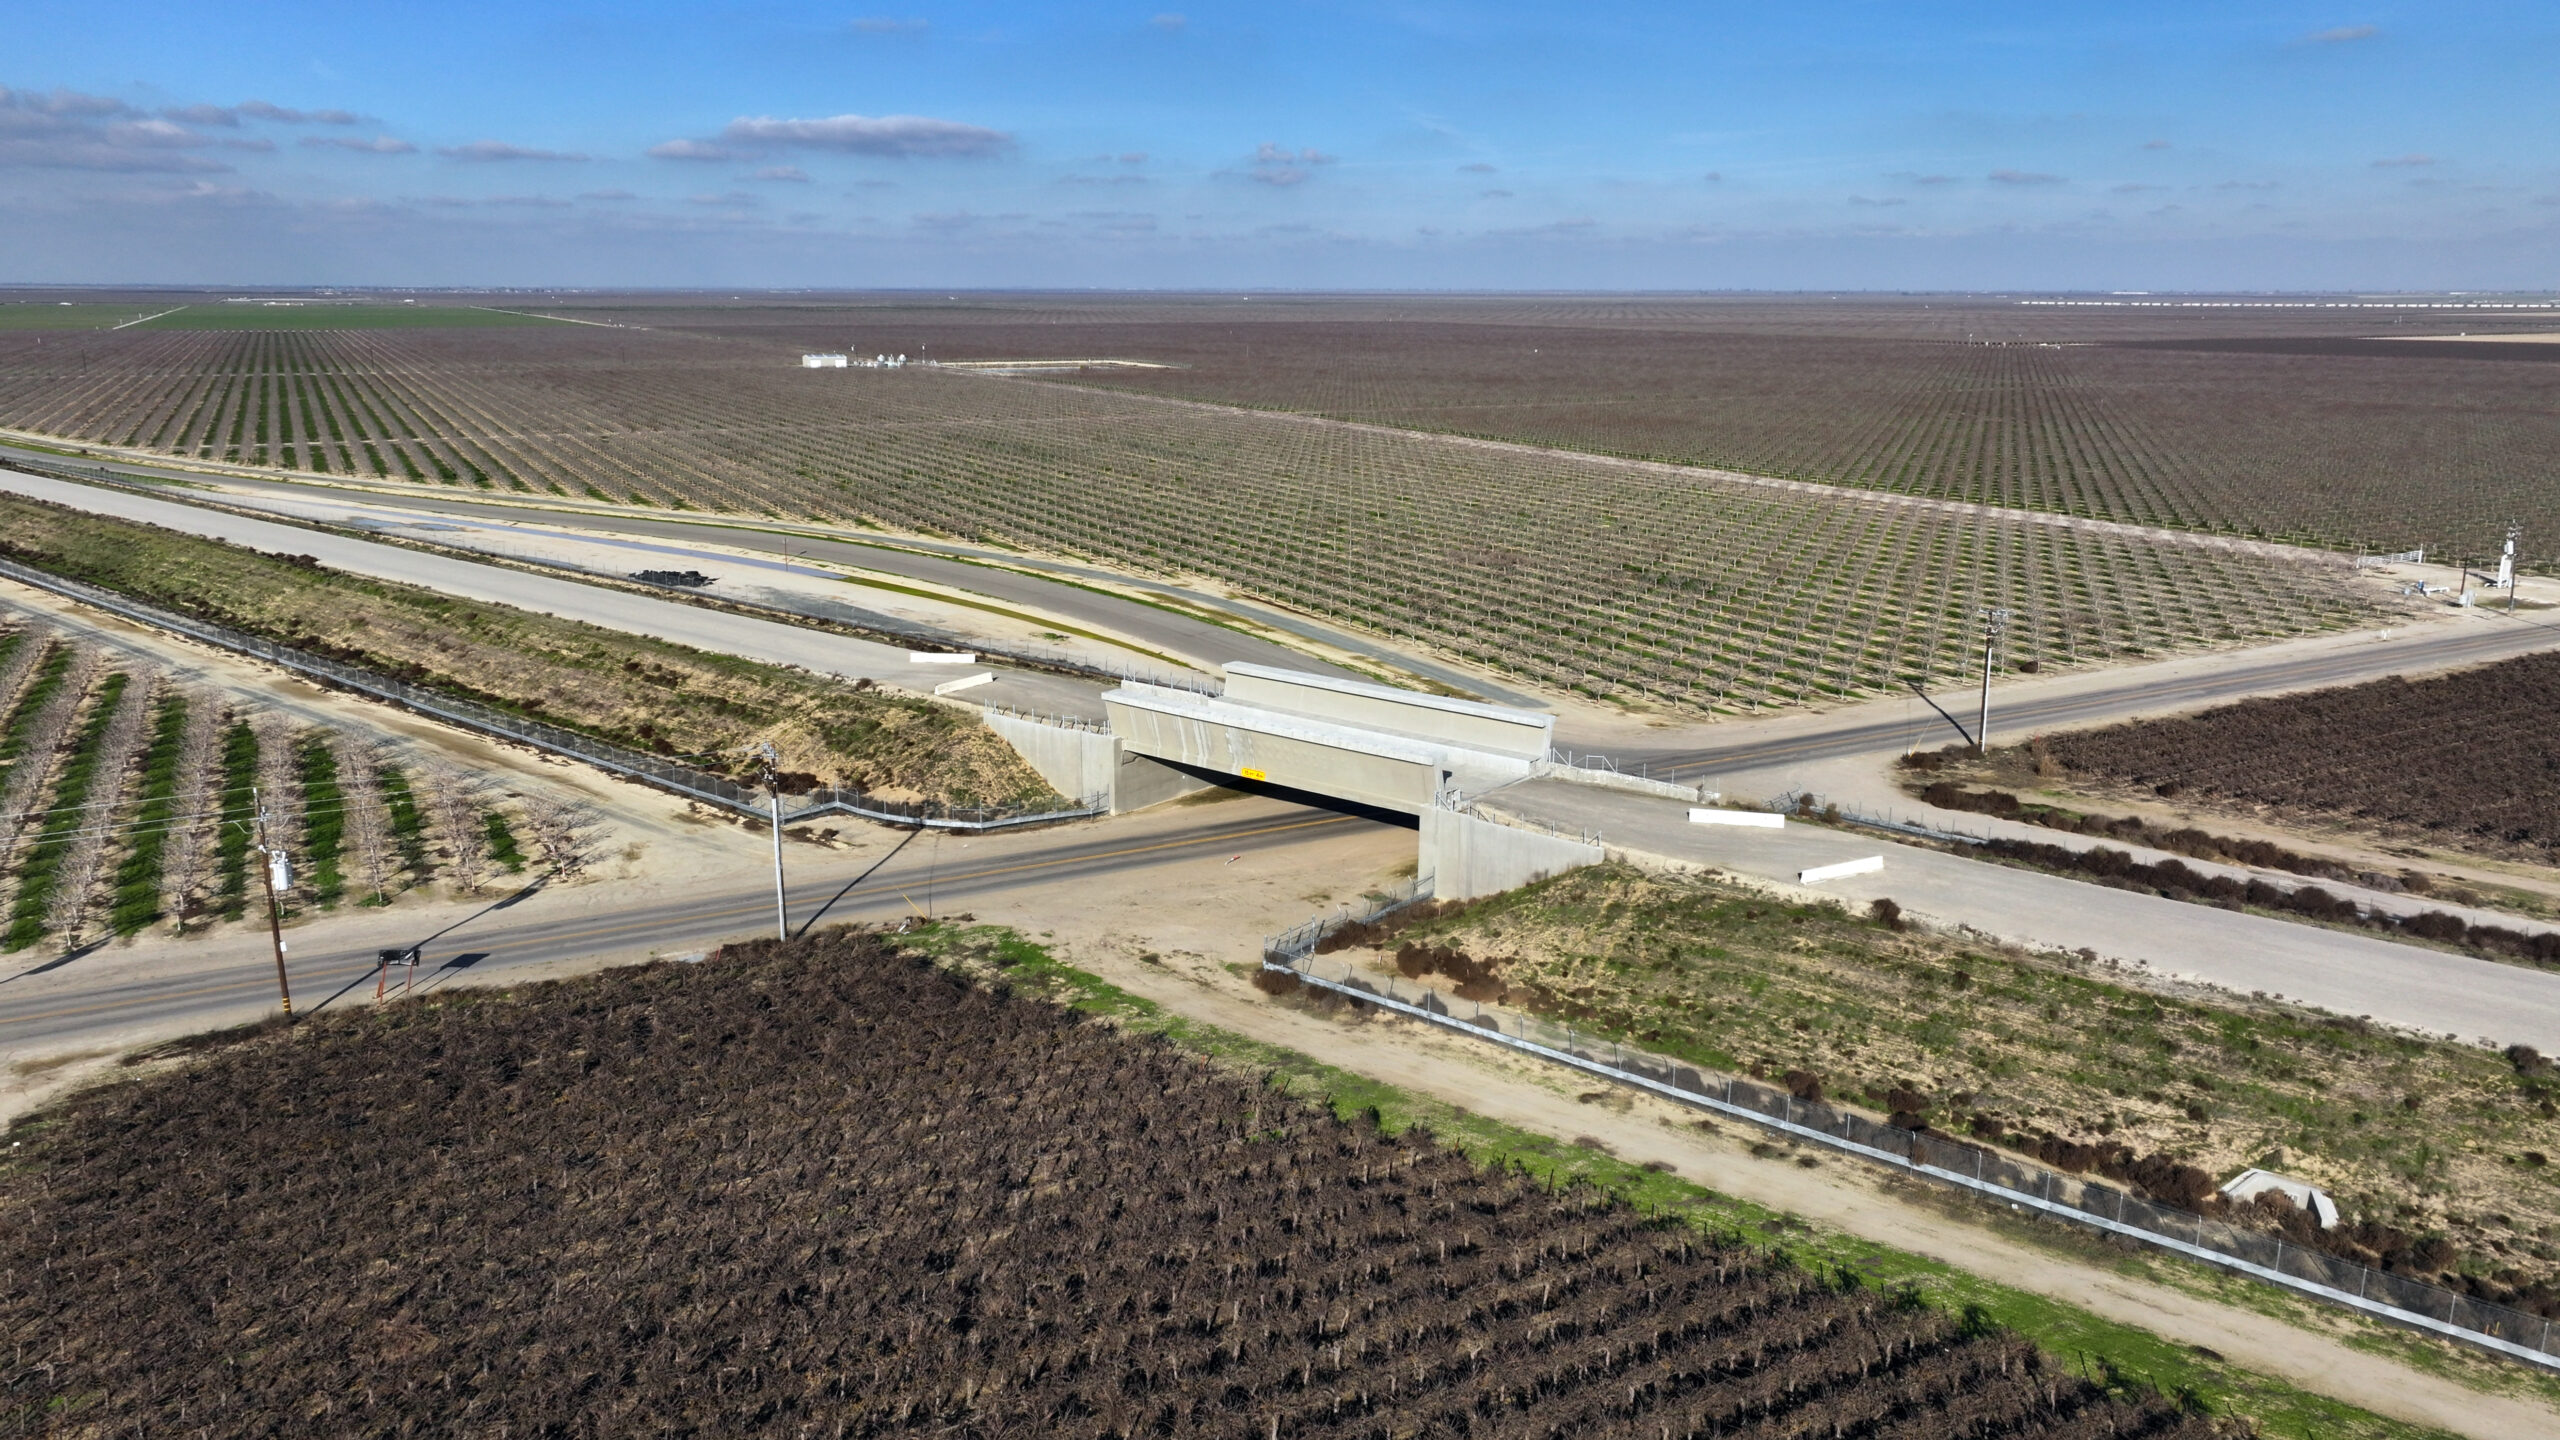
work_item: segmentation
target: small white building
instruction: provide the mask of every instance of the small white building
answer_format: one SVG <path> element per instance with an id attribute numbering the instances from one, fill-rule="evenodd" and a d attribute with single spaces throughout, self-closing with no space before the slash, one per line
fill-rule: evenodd
<path id="1" fill-rule="evenodd" d="M 2309 1214 L 2322 1229 L 2335 1228 L 2340 1218 L 2340 1212 L 2331 1196 L 2308 1181 L 2257 1168 L 2248 1168 L 2220 1187 L 2221 1193 L 2236 1204 L 2245 1203 L 2268 1191 L 2285 1194 L 2297 1208 Z"/>
<path id="2" fill-rule="evenodd" d="M 806 353 L 801 358 L 801 363 L 804 368 L 848 368 L 849 358 L 846 354 Z"/>

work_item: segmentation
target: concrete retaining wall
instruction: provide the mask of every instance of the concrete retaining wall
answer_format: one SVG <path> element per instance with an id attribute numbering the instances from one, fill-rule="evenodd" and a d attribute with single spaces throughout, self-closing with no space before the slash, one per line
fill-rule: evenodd
<path id="1" fill-rule="evenodd" d="M 1111 813 L 1118 814 L 1141 809 L 1216 786 L 1218 781 L 1139 754 L 1125 752 L 1120 755 L 1116 783 L 1110 798 Z"/>
<path id="2" fill-rule="evenodd" d="M 1051 725 L 1029 718 L 990 711 L 983 714 L 984 722 L 1012 745 L 1055 791 L 1072 801 L 1113 792 L 1120 767 L 1120 742 L 1112 735 L 1072 727 Z"/>
<path id="3" fill-rule="evenodd" d="M 1601 847 L 1504 825 L 1437 807 L 1422 812 L 1418 870 L 1433 877 L 1434 899 L 1465 900 L 1509 890 L 1575 868 L 1600 863 L 1605 856 Z"/>

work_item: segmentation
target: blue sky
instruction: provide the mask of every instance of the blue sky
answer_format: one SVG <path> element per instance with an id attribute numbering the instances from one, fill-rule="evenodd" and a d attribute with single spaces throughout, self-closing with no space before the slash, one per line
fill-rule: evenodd
<path id="1" fill-rule="evenodd" d="M 1642 288 L 2557 288 L 2560 273 L 2560 5 L 2542 4 L 1350 4 L 853 4 L 385 5 L 15 0 L 0 77 L 0 281 L 499 285 Z"/>

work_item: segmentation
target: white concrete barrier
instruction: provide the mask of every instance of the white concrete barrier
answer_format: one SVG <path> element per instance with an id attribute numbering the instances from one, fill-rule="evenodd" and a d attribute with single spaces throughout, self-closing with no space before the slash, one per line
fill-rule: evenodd
<path id="1" fill-rule="evenodd" d="M 1689 823 L 1771 828 L 1783 828 L 1785 821 L 1784 814 L 1705 808 L 1691 808 L 1688 812 Z"/>
<path id="2" fill-rule="evenodd" d="M 1852 875 L 1879 872 L 1885 867 L 1883 857 L 1879 855 L 1817 867 L 1799 872 L 1799 883 L 1811 884 Z"/>
<path id="3" fill-rule="evenodd" d="M 995 677 L 991 671 L 982 671 L 975 674 L 961 677 L 934 686 L 932 693 L 937 696 L 944 696 L 972 688 L 992 683 Z"/>
<path id="4" fill-rule="evenodd" d="M 974 652 L 945 653 L 940 652 L 909 652 L 908 657 L 911 663 L 964 665 L 976 663 L 977 657 Z"/>

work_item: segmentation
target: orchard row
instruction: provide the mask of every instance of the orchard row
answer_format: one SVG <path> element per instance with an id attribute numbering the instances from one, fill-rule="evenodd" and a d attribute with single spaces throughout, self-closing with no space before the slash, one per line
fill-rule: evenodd
<path id="1" fill-rule="evenodd" d="M 946 371 L 807 372 L 739 342 L 626 329 L 85 337 L 101 353 L 75 366 L 70 343 L 51 346 L 46 366 L 0 365 L 0 420 L 57 434 L 196 454 L 212 447 L 275 463 L 358 464 L 362 473 L 707 510 L 865 523 L 1089 558 L 1147 574 L 1203 578 L 1559 689 L 1684 710 L 1753 710 L 1964 677 L 1975 663 L 1980 608 L 2014 613 L 2004 665 L 2063 666 L 2304 633 L 2361 619 L 2343 568 L 2296 552 L 1809 487 L 1771 488 L 1642 465 Z"/>
<path id="2" fill-rule="evenodd" d="M 179 684 L 139 662 L 24 624 L 0 637 L 0 941 L 11 952 L 42 944 L 63 949 L 167 925 L 180 933 L 251 914 L 263 903 L 259 840 L 290 857 L 288 888 L 278 897 L 287 916 L 347 904 L 381 905 L 433 884 L 468 894 L 537 863 L 576 867 L 591 844 L 592 819 L 543 795 L 504 796 L 488 777 L 433 759 L 408 757 L 375 735 L 294 723 L 200 687 Z"/>

